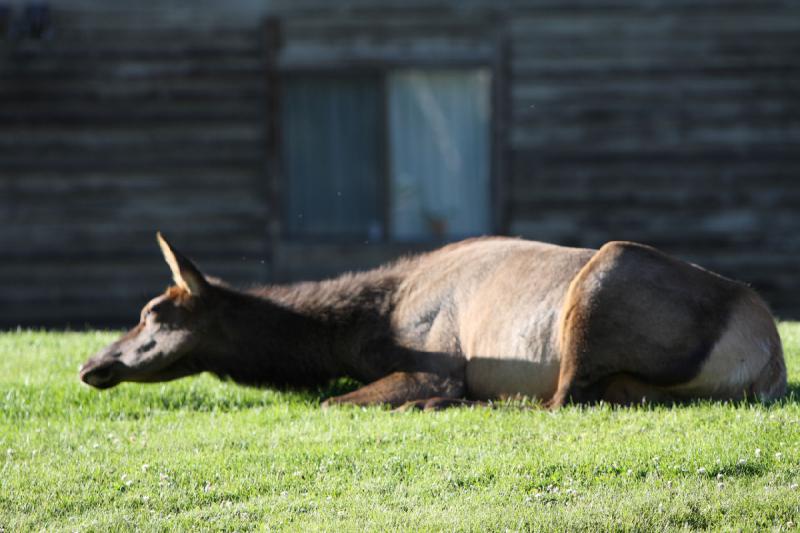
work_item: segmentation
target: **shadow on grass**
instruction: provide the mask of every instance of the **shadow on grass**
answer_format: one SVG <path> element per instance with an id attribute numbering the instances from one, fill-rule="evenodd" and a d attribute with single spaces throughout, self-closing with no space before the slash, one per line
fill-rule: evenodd
<path id="1" fill-rule="evenodd" d="M 795 404 L 800 403 L 800 382 L 789 382 L 787 388 L 787 393 L 785 397 L 780 401 L 782 402 Z"/>
<path id="2" fill-rule="evenodd" d="M 323 387 L 315 389 L 298 390 L 250 387 L 238 385 L 231 381 L 225 379 L 223 387 L 209 390 L 202 387 L 176 387 L 165 394 L 160 390 L 143 390 L 140 394 L 130 390 L 120 390 L 118 398 L 109 398 L 108 405 L 110 412 L 129 418 L 143 418 L 151 415 L 153 411 L 229 412 L 242 411 L 273 406 L 277 404 L 296 404 L 317 405 L 328 397 L 346 393 L 362 386 L 357 382 L 347 378 L 335 380 Z M 127 410 L 128 402 L 134 402 Z M 78 404 L 84 399 L 76 399 Z"/>
<path id="3" fill-rule="evenodd" d="M 800 403 L 800 382 L 788 382 L 786 393 L 782 398 L 770 401 L 762 401 L 753 397 L 749 397 L 743 400 L 717 400 L 697 399 L 676 403 L 675 407 L 684 406 L 711 405 L 720 405 L 728 403 L 735 405 L 761 405 L 765 406 L 778 405 L 787 405 Z"/>
<path id="4" fill-rule="evenodd" d="M 277 403 L 302 403 L 312 406 L 318 405 L 327 398 L 348 393 L 359 388 L 363 384 L 348 378 L 342 378 L 333 381 L 322 387 L 306 390 L 283 390 L 242 387 L 231 382 L 225 386 L 234 388 L 231 392 L 223 391 L 211 392 L 192 388 L 187 390 L 177 390 L 168 394 L 159 394 L 155 395 L 150 392 L 143 394 L 136 408 L 125 413 L 128 417 L 148 416 L 147 411 L 151 409 L 167 411 L 186 410 L 196 412 L 229 412 L 271 406 Z M 605 408 L 648 411 L 666 408 L 686 408 L 730 404 L 737 406 L 753 405 L 776 406 L 800 403 L 800 382 L 793 382 L 788 385 L 786 397 L 767 403 L 752 399 L 732 402 L 707 400 L 693 400 L 672 404 L 645 403 L 628 406 L 610 406 L 606 404 Z M 500 410 L 539 410 L 543 408 L 538 400 L 528 398 L 497 400 L 491 406 Z M 599 405 L 586 405 L 579 408 L 596 409 Z M 742 467 L 735 468 L 741 476 L 743 470 L 751 466 Z M 124 399 L 131 399 L 130 393 L 126 393 Z M 143 408 L 145 412 L 138 412 Z"/>
<path id="5" fill-rule="evenodd" d="M 719 474 L 724 478 L 749 477 L 759 477 L 768 472 L 772 468 L 762 462 L 739 462 L 737 463 L 724 463 L 708 469 L 707 476 L 710 478 L 716 479 Z"/>
<path id="6" fill-rule="evenodd" d="M 342 395 L 353 391 L 361 387 L 362 383 L 350 378 L 340 378 L 331 381 L 326 385 L 308 393 L 320 402 L 330 397 Z"/>
<path id="7" fill-rule="evenodd" d="M 330 397 L 344 394 L 354 391 L 363 385 L 357 381 L 349 378 L 341 378 L 332 381 L 324 386 L 316 389 L 303 391 L 293 391 L 293 394 L 303 395 L 310 403 L 320 403 Z M 615 408 L 647 410 L 664 407 L 689 407 L 707 405 L 722 405 L 731 402 L 726 401 L 702 399 L 697 399 L 671 403 L 655 403 L 649 402 L 627 406 L 611 406 Z M 732 402 L 736 405 L 783 405 L 800 403 L 800 382 L 789 382 L 787 386 L 787 393 L 783 398 L 770 402 L 765 402 L 752 398 Z M 541 400 L 525 397 L 497 400 L 491 403 L 492 407 L 498 408 L 523 409 L 542 409 Z M 583 406 L 588 407 L 598 406 L 595 404 Z"/>
<path id="8" fill-rule="evenodd" d="M 348 393 L 360 387 L 360 383 L 352 379 L 345 378 L 332 381 L 324 386 L 308 390 L 281 390 L 244 387 L 229 382 L 220 387 L 209 388 L 190 386 L 167 387 L 165 391 L 161 386 L 132 384 L 110 391 L 101 392 L 85 390 L 72 394 L 65 391 L 58 395 L 58 401 L 53 402 L 53 395 L 34 385 L 15 386 L 5 394 L 6 418 L 23 420 L 33 415 L 46 416 L 59 412 L 65 402 L 74 411 L 82 411 L 90 416 L 132 419 L 147 418 L 158 412 L 171 411 L 204 412 L 232 412 L 263 408 L 281 404 L 316 406 L 329 397 Z M 758 405 L 788 405 L 800 403 L 800 382 L 790 382 L 785 397 L 770 404 L 766 404 L 753 400 L 730 402 L 703 400 L 694 400 L 672 405 L 647 403 L 624 407 L 601 404 L 577 406 L 570 409 L 615 409 L 639 411 L 648 411 L 669 408 L 687 408 L 730 404 L 735 406 Z M 490 406 L 501 411 L 532 410 L 542 410 L 540 402 L 530 398 L 513 398 L 494 402 Z"/>

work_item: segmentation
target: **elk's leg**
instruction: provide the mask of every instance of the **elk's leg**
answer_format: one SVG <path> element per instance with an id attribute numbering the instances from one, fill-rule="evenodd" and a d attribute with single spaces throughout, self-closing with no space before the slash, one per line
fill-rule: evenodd
<path id="1" fill-rule="evenodd" d="M 487 402 L 457 398 L 434 397 L 431 398 L 415 400 L 409 401 L 394 410 L 398 412 L 403 412 L 412 410 L 435 411 L 441 410 L 453 407 L 488 406 Z"/>
<path id="2" fill-rule="evenodd" d="M 642 380 L 626 374 L 616 374 L 593 383 L 587 383 L 583 380 L 573 378 L 564 388 L 560 387 L 552 399 L 545 403 L 545 407 L 553 409 L 560 407 L 569 402 L 578 403 L 593 403 L 601 401 L 616 405 L 625 406 L 639 404 L 643 402 L 660 404 L 675 402 L 675 398 L 660 387 L 647 383 Z"/>
<path id="3" fill-rule="evenodd" d="M 550 400 L 544 402 L 544 407 L 550 409 L 557 409 L 570 402 L 583 404 L 596 402 L 602 399 L 603 387 L 596 383 L 589 383 L 576 377 L 573 373 L 565 374 L 563 372 L 559 379 L 559 385 L 557 391 Z"/>
<path id="4" fill-rule="evenodd" d="M 604 386 L 604 391 L 601 399 L 612 404 L 625 406 L 646 403 L 666 404 L 675 402 L 677 400 L 662 388 L 645 382 L 632 376 L 624 374 L 619 374 L 607 380 Z"/>
<path id="5" fill-rule="evenodd" d="M 465 391 L 463 378 L 456 377 L 428 372 L 396 372 L 347 394 L 329 398 L 322 403 L 323 407 L 339 404 L 374 405 L 386 404 L 392 407 L 397 407 L 409 402 L 417 400 L 442 399 L 455 399 L 463 396 Z"/>

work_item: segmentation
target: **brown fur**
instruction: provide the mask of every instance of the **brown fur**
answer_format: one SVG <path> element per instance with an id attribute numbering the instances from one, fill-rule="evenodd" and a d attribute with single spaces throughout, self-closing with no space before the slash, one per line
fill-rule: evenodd
<path id="1" fill-rule="evenodd" d="M 610 243 L 596 252 L 505 238 L 471 239 L 364 273 L 347 274 L 333 280 L 257 288 L 243 293 L 203 277 L 192 263 L 159 238 L 177 284 L 145 306 L 139 326 L 87 362 L 80 374 L 84 381 L 102 389 L 124 381 L 159 381 L 207 371 L 243 384 L 260 386 L 305 387 L 322 385 L 335 377 L 348 376 L 367 384 L 352 393 L 326 400 L 326 406 L 340 403 L 401 405 L 411 401 L 410 408 L 440 408 L 519 394 L 535 395 L 555 408 L 568 401 L 634 403 L 642 400 L 663 401 L 700 397 L 738 397 L 743 384 L 749 394 L 772 400 L 785 392 L 785 367 L 773 320 L 759 298 L 747 287 L 667 256 L 651 248 L 630 243 Z"/>
<path id="2" fill-rule="evenodd" d="M 745 286 L 670 257 L 652 248 L 633 243 L 611 242 L 601 248 L 570 284 L 563 310 L 560 341 L 562 357 L 558 391 L 552 401 L 559 404 L 567 400 L 582 402 L 599 400 L 603 394 L 603 378 L 625 373 L 652 385 L 668 385 L 687 382 L 696 376 L 726 324 L 731 310 L 731 303 L 748 291 Z"/>

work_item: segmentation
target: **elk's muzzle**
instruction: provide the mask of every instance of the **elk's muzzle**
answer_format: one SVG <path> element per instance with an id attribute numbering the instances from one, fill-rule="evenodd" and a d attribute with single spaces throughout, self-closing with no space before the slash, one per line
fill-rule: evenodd
<path id="1" fill-rule="evenodd" d="M 124 365 L 113 356 L 102 356 L 93 358 L 88 361 L 80 368 L 79 375 L 82 382 L 93 387 L 100 389 L 105 389 L 113 387 L 122 381 L 122 373 L 124 369 Z"/>

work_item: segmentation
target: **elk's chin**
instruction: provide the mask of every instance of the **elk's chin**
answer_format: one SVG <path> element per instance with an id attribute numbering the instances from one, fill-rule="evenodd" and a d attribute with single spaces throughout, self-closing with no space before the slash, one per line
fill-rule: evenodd
<path id="1" fill-rule="evenodd" d="M 164 367 L 148 372 L 143 372 L 136 374 L 132 374 L 127 377 L 126 381 L 142 383 L 151 383 L 166 382 L 192 375 L 198 372 L 189 364 L 184 361 L 180 359 Z"/>

